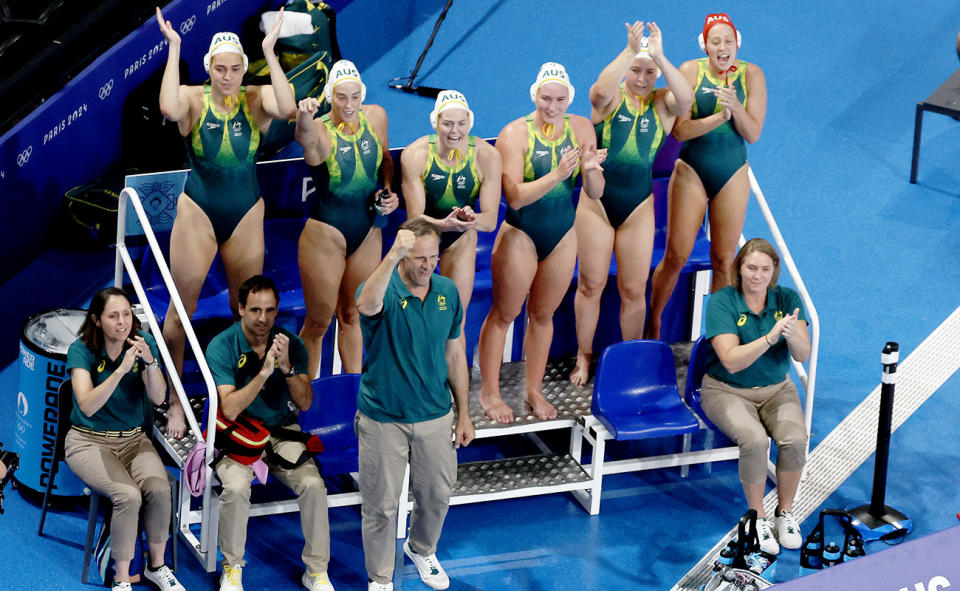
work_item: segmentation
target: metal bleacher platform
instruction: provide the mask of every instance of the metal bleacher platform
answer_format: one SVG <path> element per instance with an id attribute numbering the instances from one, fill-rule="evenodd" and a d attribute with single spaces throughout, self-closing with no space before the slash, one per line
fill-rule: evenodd
<path id="1" fill-rule="evenodd" d="M 676 450 L 652 457 L 606 459 L 611 451 L 604 442 L 615 438 L 591 413 L 593 386 L 577 387 L 567 379 L 573 363 L 571 346 L 572 309 L 561 307 L 555 319 L 555 340 L 543 385 L 543 394 L 558 410 L 557 419 L 538 420 L 525 408 L 523 350 L 524 315 L 511 326 L 500 377 L 502 399 L 513 408 L 517 420 L 509 425 L 492 422 L 484 414 L 477 400 L 480 386 L 479 370 L 471 370 L 470 410 L 476 430 L 476 442 L 460 452 L 459 478 L 450 503 L 454 505 L 564 492 L 572 493 L 591 515 L 598 512 L 604 474 L 731 459 L 731 450 L 690 450 L 690 437 L 675 437 L 666 443 Z M 124 271 L 140 302 L 144 324 L 155 334 L 160 334 L 159 319 L 172 299 L 181 316 L 185 316 L 151 220 L 140 201 L 138 187 L 159 185 L 138 177 L 121 194 L 117 241 L 116 285 L 124 285 Z M 287 219 L 268 220 L 265 224 L 268 247 L 265 268 L 280 276 L 282 306 L 302 311 L 294 251 L 298 214 L 311 193 L 302 159 L 261 164 L 260 181 L 281 202 L 272 206 L 272 211 L 286 211 Z M 161 437 L 172 463 L 179 467 L 198 440 L 207 440 L 208 464 L 212 460 L 213 429 L 203 429 L 206 404 L 214 415 L 217 403 L 216 391 L 196 333 L 189 322 L 184 325 L 199 377 L 194 376 L 187 389 L 176 374 L 170 374 L 171 392 L 195 410 L 188 418 L 189 434 L 182 441 Z M 709 247 L 705 230 L 699 248 L 675 294 L 673 319 L 681 319 L 665 338 L 681 342 L 673 346 L 678 388 L 682 393 L 690 350 L 689 340 L 700 334 L 700 311 L 706 291 Z M 202 497 L 193 499 L 182 485 L 178 507 L 181 536 L 208 572 L 215 571 L 219 500 L 212 471 L 207 467 L 207 485 Z M 810 427 L 819 325 L 815 312 L 751 171 L 751 184 L 788 270 L 799 288 L 810 316 L 813 347 L 809 377 L 802 366 L 796 367 L 806 392 L 808 431 Z M 358 505 L 363 501 L 356 485 L 357 472 L 328 474 L 328 507 Z M 296 501 L 282 493 L 253 505 L 250 516 L 268 515 L 298 511 Z M 473 315 L 467 318 L 466 334 L 470 353 L 489 302 L 489 294 L 479 293 L 470 304 Z M 231 321 L 222 284 L 215 279 L 206 313 L 223 323 Z M 654 242 L 663 247 L 667 179 L 659 178 L 654 185 L 659 235 Z M 340 373 L 332 337 L 323 345 L 327 361 L 321 363 L 321 375 Z M 169 210 L 156 204 L 179 194 L 176 182 L 166 183 L 166 195 L 152 197 L 152 212 Z M 126 233 L 144 233 L 147 245 L 127 248 Z M 384 232 L 384 248 L 389 248 L 399 221 L 393 218 Z M 399 504 L 409 512 L 413 505 L 405 485 Z M 616 334 L 597 339 L 598 351 L 617 338 Z M 406 518 L 398 520 L 397 538 L 406 536 Z M 172 365 L 162 339 L 158 339 L 165 366 Z M 126 218 L 127 203 L 132 204 L 137 224 Z M 486 246 L 479 245 L 477 259 L 490 256 Z M 485 273 L 490 264 L 478 259 L 477 271 Z M 273 232 L 278 242 L 271 260 L 270 243 Z M 616 281 L 608 281 L 607 291 L 616 296 Z M 571 299 L 577 283 L 575 277 L 566 298 Z M 592 453 L 585 453 L 584 441 L 593 446 Z M 165 436 L 165 426 L 159 422 L 156 429 Z M 482 239 L 492 244 L 494 232 Z M 654 266 L 663 253 L 654 253 Z M 296 314 L 284 322 L 298 322 Z M 612 315 L 619 306 L 607 306 Z M 143 260 L 134 262 L 133 251 Z M 183 172 L 159 174 L 183 176 Z"/>

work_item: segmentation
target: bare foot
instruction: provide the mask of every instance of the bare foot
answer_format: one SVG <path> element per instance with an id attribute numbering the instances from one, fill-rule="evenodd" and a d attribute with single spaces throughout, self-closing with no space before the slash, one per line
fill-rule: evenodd
<path id="1" fill-rule="evenodd" d="M 543 397 L 542 393 L 527 391 L 527 404 L 531 409 L 537 418 L 544 420 L 555 419 L 557 416 L 557 410 Z"/>
<path id="2" fill-rule="evenodd" d="M 589 370 L 591 358 L 591 354 L 578 351 L 575 366 L 569 375 L 569 379 L 574 385 L 583 386 L 588 382 L 589 376 Z"/>
<path id="3" fill-rule="evenodd" d="M 507 424 L 514 422 L 513 410 L 507 405 L 497 393 L 489 394 L 480 393 L 480 403 L 486 415 L 492 420 L 498 423 Z"/>

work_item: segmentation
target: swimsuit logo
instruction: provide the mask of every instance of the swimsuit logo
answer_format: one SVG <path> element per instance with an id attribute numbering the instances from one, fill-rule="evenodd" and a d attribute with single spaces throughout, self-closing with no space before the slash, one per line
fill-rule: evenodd
<path id="1" fill-rule="evenodd" d="M 740 327 L 744 326 L 746 324 L 747 318 L 746 314 L 741 314 L 737 320 L 737 326 Z"/>
<path id="2" fill-rule="evenodd" d="M 401 297 L 400 302 L 401 309 L 405 309 L 407 306 L 407 300 L 406 298 L 402 298 Z"/>
<path id="3" fill-rule="evenodd" d="M 446 299 L 445 295 L 439 294 L 438 294 L 437 298 L 438 308 L 441 312 L 447 310 Z"/>
<path id="4" fill-rule="evenodd" d="M 364 155 L 369 154 L 370 151 L 369 146 L 369 142 L 366 138 L 360 142 L 360 147 Z"/>
<path id="5" fill-rule="evenodd" d="M 775 320 L 779 321 L 780 320 L 785 316 L 781 310 L 777 310 L 774 315 Z"/>
<path id="6" fill-rule="evenodd" d="M 626 116 L 622 114 L 618 114 L 618 122 L 627 122 L 632 120 L 632 117 Z"/>
<path id="7" fill-rule="evenodd" d="M 641 129 L 641 133 L 645 133 L 648 132 L 649 120 L 647 117 L 643 117 L 640 122 Z"/>
<path id="8" fill-rule="evenodd" d="M 457 185 L 458 186 L 456 187 L 461 189 L 465 188 L 466 177 L 463 175 L 459 175 L 456 180 Z"/>
<path id="9" fill-rule="evenodd" d="M 572 146 L 563 146 L 559 151 L 559 156 L 563 156 L 571 147 Z"/>
<path id="10" fill-rule="evenodd" d="M 539 158 L 545 156 L 549 154 L 549 150 L 536 150 L 535 153 L 534 157 Z"/>
<path id="11" fill-rule="evenodd" d="M 238 368 L 243 368 L 247 360 L 247 358 L 246 354 L 241 354 L 238 360 Z"/>
<path id="12" fill-rule="evenodd" d="M 235 137 L 238 137 L 242 135 L 242 126 L 240 121 L 235 121 L 232 125 L 232 130 Z"/>
<path id="13" fill-rule="evenodd" d="M 219 129 L 220 127 L 220 123 L 206 122 L 206 128 L 210 130 L 215 129 Z"/>
<path id="14" fill-rule="evenodd" d="M 431 173 L 431 180 L 443 180 L 445 179 L 445 175 L 435 173 Z"/>
<path id="15" fill-rule="evenodd" d="M 352 149 L 348 146 L 344 147 L 341 147 L 340 150 L 341 153 L 345 153 L 350 151 Z"/>
<path id="16" fill-rule="evenodd" d="M 101 360 L 97 368 L 97 373 L 102 373 L 105 369 L 105 360 Z"/>

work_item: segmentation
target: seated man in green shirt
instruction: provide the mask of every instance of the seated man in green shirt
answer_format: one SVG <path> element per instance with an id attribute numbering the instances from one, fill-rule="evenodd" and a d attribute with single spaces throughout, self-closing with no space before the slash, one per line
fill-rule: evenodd
<path id="1" fill-rule="evenodd" d="M 239 289 L 239 321 L 213 339 L 206 350 L 206 358 L 216 383 L 222 415 L 232 421 L 241 413 L 262 421 L 266 427 L 281 427 L 298 430 L 297 420 L 298 410 L 308 410 L 312 401 L 312 390 L 307 371 L 307 353 L 304 343 L 298 336 L 275 326 L 279 296 L 277 287 L 271 279 L 257 274 L 244 282 Z M 305 543 L 301 558 L 307 567 L 300 582 L 310 591 L 334 591 L 326 573 L 330 550 L 327 500 L 325 487 L 315 463 L 308 461 L 289 471 L 266 461 L 271 473 L 297 494 Z M 224 557 L 220 591 L 242 591 L 241 577 L 250 504 L 250 489 L 254 476 L 252 467 L 224 455 L 216 465 L 216 472 L 223 486 L 220 504 L 219 547 Z M 295 462 L 306 448 L 303 443 L 271 437 L 269 445 L 285 459 Z"/>
<path id="2" fill-rule="evenodd" d="M 369 591 L 392 591 L 398 504 L 405 468 L 411 464 L 410 489 L 414 502 L 409 535 L 403 546 L 405 554 L 413 560 L 424 583 L 434 589 L 447 589 L 450 580 L 437 560 L 435 552 L 457 474 L 456 447 L 469 444 L 476 435 L 469 414 L 468 391 L 469 380 L 463 341 L 459 339 L 463 311 L 456 286 L 449 278 L 433 273 L 438 263 L 440 234 L 436 226 L 421 218 L 402 223 L 392 248 L 358 292 L 357 299 L 366 354 L 358 397 L 359 481 L 362 497 L 362 534 Z M 451 391 L 458 410 L 455 424 L 451 401 Z"/>

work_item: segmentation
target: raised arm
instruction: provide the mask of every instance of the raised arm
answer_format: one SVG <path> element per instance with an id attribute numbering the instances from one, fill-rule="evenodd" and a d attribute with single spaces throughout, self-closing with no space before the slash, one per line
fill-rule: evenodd
<path id="1" fill-rule="evenodd" d="M 358 311 L 365 316 L 373 316 L 379 314 L 383 308 L 383 299 L 393 272 L 397 265 L 415 244 L 416 237 L 412 231 L 402 229 L 397 232 L 395 241 L 391 248 L 364 284 L 357 298 Z"/>
<path id="2" fill-rule="evenodd" d="M 179 76 L 180 45 L 181 39 L 170 22 L 164 19 L 161 10 L 157 6 L 156 15 L 159 27 L 168 44 L 168 55 L 162 79 L 159 100 L 159 106 L 164 118 L 170 121 L 177 122 L 182 135 L 187 135 L 193 121 L 187 121 L 189 112 L 190 103 L 186 86 L 181 86 Z"/>
<path id="3" fill-rule="evenodd" d="M 620 83 L 636 58 L 639 51 L 644 29 L 644 22 L 637 21 L 632 24 L 624 23 L 627 30 L 627 44 L 614 60 L 602 70 L 597 80 L 590 89 L 589 97 L 591 102 L 591 119 L 593 123 L 598 123 L 608 116 L 620 101 Z"/>
<path id="4" fill-rule="evenodd" d="M 648 49 L 650 56 L 662 73 L 667 84 L 667 90 L 664 97 L 665 103 L 670 113 L 675 116 L 686 114 L 690 111 L 694 100 L 694 95 L 692 87 L 683 74 L 667 59 L 663 50 L 661 31 L 656 23 L 651 22 L 648 26 L 650 30 Z"/>
<path id="5" fill-rule="evenodd" d="M 320 101 L 313 97 L 308 97 L 300 101 L 297 112 L 295 132 L 295 139 L 303 149 L 305 162 L 311 166 L 317 166 L 323 163 L 329 155 L 332 143 L 329 133 L 322 120 L 314 118 L 319 108 Z"/>
<path id="6" fill-rule="evenodd" d="M 293 118 L 297 111 L 297 105 L 292 88 L 274 52 L 274 48 L 282 27 L 284 9 L 281 7 L 279 11 L 279 17 L 271 30 L 265 37 L 262 43 L 263 52 L 270 73 L 271 85 L 259 87 L 260 97 L 260 106 L 265 114 L 271 118 L 285 120 Z"/>

